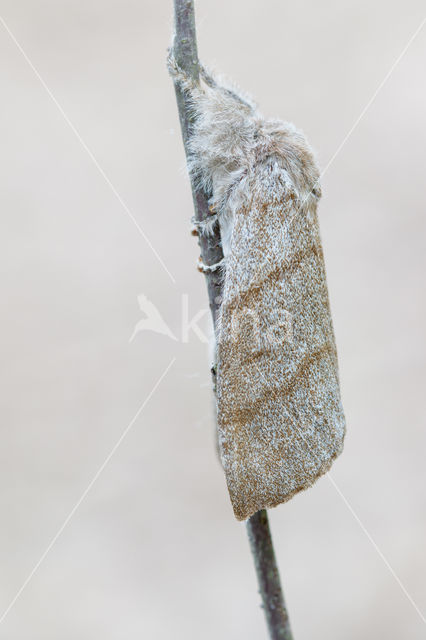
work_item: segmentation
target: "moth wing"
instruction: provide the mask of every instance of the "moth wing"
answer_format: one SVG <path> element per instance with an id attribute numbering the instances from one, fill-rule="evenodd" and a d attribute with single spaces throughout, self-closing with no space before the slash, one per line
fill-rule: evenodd
<path id="1" fill-rule="evenodd" d="M 235 516 L 242 521 L 260 509 L 273 507 L 288 500 L 296 493 L 308 487 L 329 468 L 333 460 L 342 451 L 345 423 L 340 397 L 336 351 L 316 208 L 316 198 L 312 195 L 302 208 L 289 182 L 278 179 L 260 188 L 259 175 L 246 192 L 253 194 L 250 202 L 236 208 L 225 277 L 218 335 L 218 375 L 217 382 L 219 447 Z"/>

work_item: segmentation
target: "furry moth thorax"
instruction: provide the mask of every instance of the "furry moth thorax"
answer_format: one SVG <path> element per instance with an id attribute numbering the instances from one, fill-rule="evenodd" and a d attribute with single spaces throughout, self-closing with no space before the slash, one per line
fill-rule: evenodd
<path id="1" fill-rule="evenodd" d="M 211 194 L 211 206 L 220 213 L 224 213 L 233 188 L 243 179 L 255 174 L 259 166 L 263 165 L 271 172 L 279 173 L 287 188 L 291 190 L 293 197 L 301 203 L 309 197 L 320 197 L 319 174 L 311 149 L 302 133 L 297 130 L 293 124 L 274 119 L 264 119 L 252 105 L 239 97 L 237 93 L 216 85 L 207 86 L 191 91 L 193 109 L 196 115 L 196 121 L 190 144 L 190 171 L 201 183 L 206 192 Z"/>
<path id="2" fill-rule="evenodd" d="M 330 466 L 343 447 L 345 423 L 340 397 L 337 360 L 317 214 L 317 203 L 320 196 L 319 172 L 311 150 L 304 136 L 292 124 L 262 118 L 253 105 L 232 89 L 222 87 L 205 73 L 203 86 L 192 83 L 170 57 L 169 70 L 188 96 L 195 116 L 195 122 L 190 142 L 190 171 L 210 197 L 210 202 L 219 222 L 224 255 L 223 292 L 216 333 L 218 433 L 221 458 L 235 515 L 244 520 L 260 509 L 276 506 L 314 483 Z"/>

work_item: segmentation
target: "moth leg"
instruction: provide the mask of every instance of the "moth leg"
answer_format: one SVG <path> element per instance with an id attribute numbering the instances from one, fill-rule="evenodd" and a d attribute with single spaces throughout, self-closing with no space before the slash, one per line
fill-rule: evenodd
<path id="1" fill-rule="evenodd" d="M 177 63 L 173 53 L 173 49 L 169 49 L 167 59 L 167 66 L 169 73 L 173 79 L 176 85 L 177 85 L 184 91 L 191 93 L 198 88 L 197 84 Z"/>
<path id="2" fill-rule="evenodd" d="M 198 261 L 197 266 L 198 270 L 203 273 L 208 273 L 216 271 L 221 268 L 225 267 L 225 258 L 223 258 L 218 262 L 212 265 L 205 265 L 202 261 L 201 256 Z"/>
<path id="3" fill-rule="evenodd" d="M 192 223 L 191 230 L 191 235 L 197 236 L 204 235 L 208 235 L 212 232 L 213 228 L 218 221 L 218 214 L 211 214 L 207 219 L 200 221 L 195 219 L 195 217 L 192 217 L 191 222 Z"/>

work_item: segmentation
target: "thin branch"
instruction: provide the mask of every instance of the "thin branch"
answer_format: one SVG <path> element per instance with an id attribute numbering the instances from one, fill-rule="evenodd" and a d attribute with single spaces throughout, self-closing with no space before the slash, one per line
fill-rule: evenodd
<path id="1" fill-rule="evenodd" d="M 268 517 L 266 510 L 260 510 L 247 520 L 247 530 L 251 548 L 254 559 L 259 587 L 264 611 L 271 640 L 292 640 L 293 638 L 290 626 L 289 616 L 286 608 L 273 546 Z"/>
<path id="2" fill-rule="evenodd" d="M 179 67 L 188 73 L 195 81 L 199 81 L 199 69 L 195 25 L 194 7 L 193 0 L 174 0 L 175 16 L 175 33 L 173 45 L 174 56 Z M 206 265 L 212 265 L 218 263 L 223 257 L 219 227 L 215 224 L 215 233 L 208 238 L 200 235 L 199 242 L 202 261 Z M 175 88 L 185 152 L 188 153 L 188 140 L 191 133 L 192 123 L 191 113 L 185 96 L 176 83 Z M 221 301 L 221 274 L 217 271 L 206 274 L 206 281 L 208 292 L 209 302 L 214 324 Z M 208 202 L 208 196 L 192 182 L 192 191 L 195 215 L 195 220 L 201 222 L 207 219 L 209 215 Z"/>
<path id="3" fill-rule="evenodd" d="M 271 640 L 292 640 L 288 614 L 284 602 L 266 510 L 260 510 L 247 521 L 247 529 L 255 564 L 258 582 L 269 633 Z M 199 72 L 193 0 L 174 0 L 175 18 L 175 33 L 173 45 L 173 52 L 177 63 L 194 81 L 199 82 Z M 223 257 L 219 226 L 215 224 L 215 234 L 207 236 L 199 235 L 199 242 L 202 260 L 205 265 L 217 264 Z M 175 89 L 185 151 L 188 155 L 188 143 L 193 123 L 191 112 L 185 96 L 179 87 L 175 83 Z M 205 274 L 212 317 L 215 325 L 218 310 L 221 304 L 222 280 L 219 271 L 213 271 Z M 208 195 L 191 182 L 196 221 L 203 221 L 209 216 Z"/>

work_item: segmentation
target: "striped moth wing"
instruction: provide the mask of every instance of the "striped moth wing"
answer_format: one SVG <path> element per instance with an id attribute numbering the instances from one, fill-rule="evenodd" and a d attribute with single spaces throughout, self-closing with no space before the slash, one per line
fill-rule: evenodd
<path id="1" fill-rule="evenodd" d="M 217 402 L 219 448 L 235 516 L 242 521 L 261 509 L 276 506 L 309 486 L 328 469 L 343 447 L 345 424 L 339 389 L 337 358 L 317 215 L 319 173 L 307 140 L 292 124 L 263 118 L 248 99 L 221 85 L 203 71 L 204 87 L 188 78 L 170 54 L 168 62 L 170 72 L 189 100 L 195 120 L 190 140 L 190 170 L 198 185 L 211 194 L 210 203 L 219 223 L 225 263 L 222 300 L 216 331 Z"/>
<path id="2" fill-rule="evenodd" d="M 283 165 L 282 158 L 270 157 L 252 167 L 252 171 L 237 188 L 245 194 L 233 210 L 233 221 L 226 266 L 220 322 L 217 337 L 217 390 L 219 446 L 235 516 L 240 520 L 246 519 L 260 509 L 273 507 L 288 500 L 296 493 L 308 487 L 329 468 L 333 460 L 342 451 L 345 423 L 340 399 L 336 350 L 329 304 L 324 263 L 317 216 L 317 194 L 307 189 L 304 203 L 295 184 Z"/>

